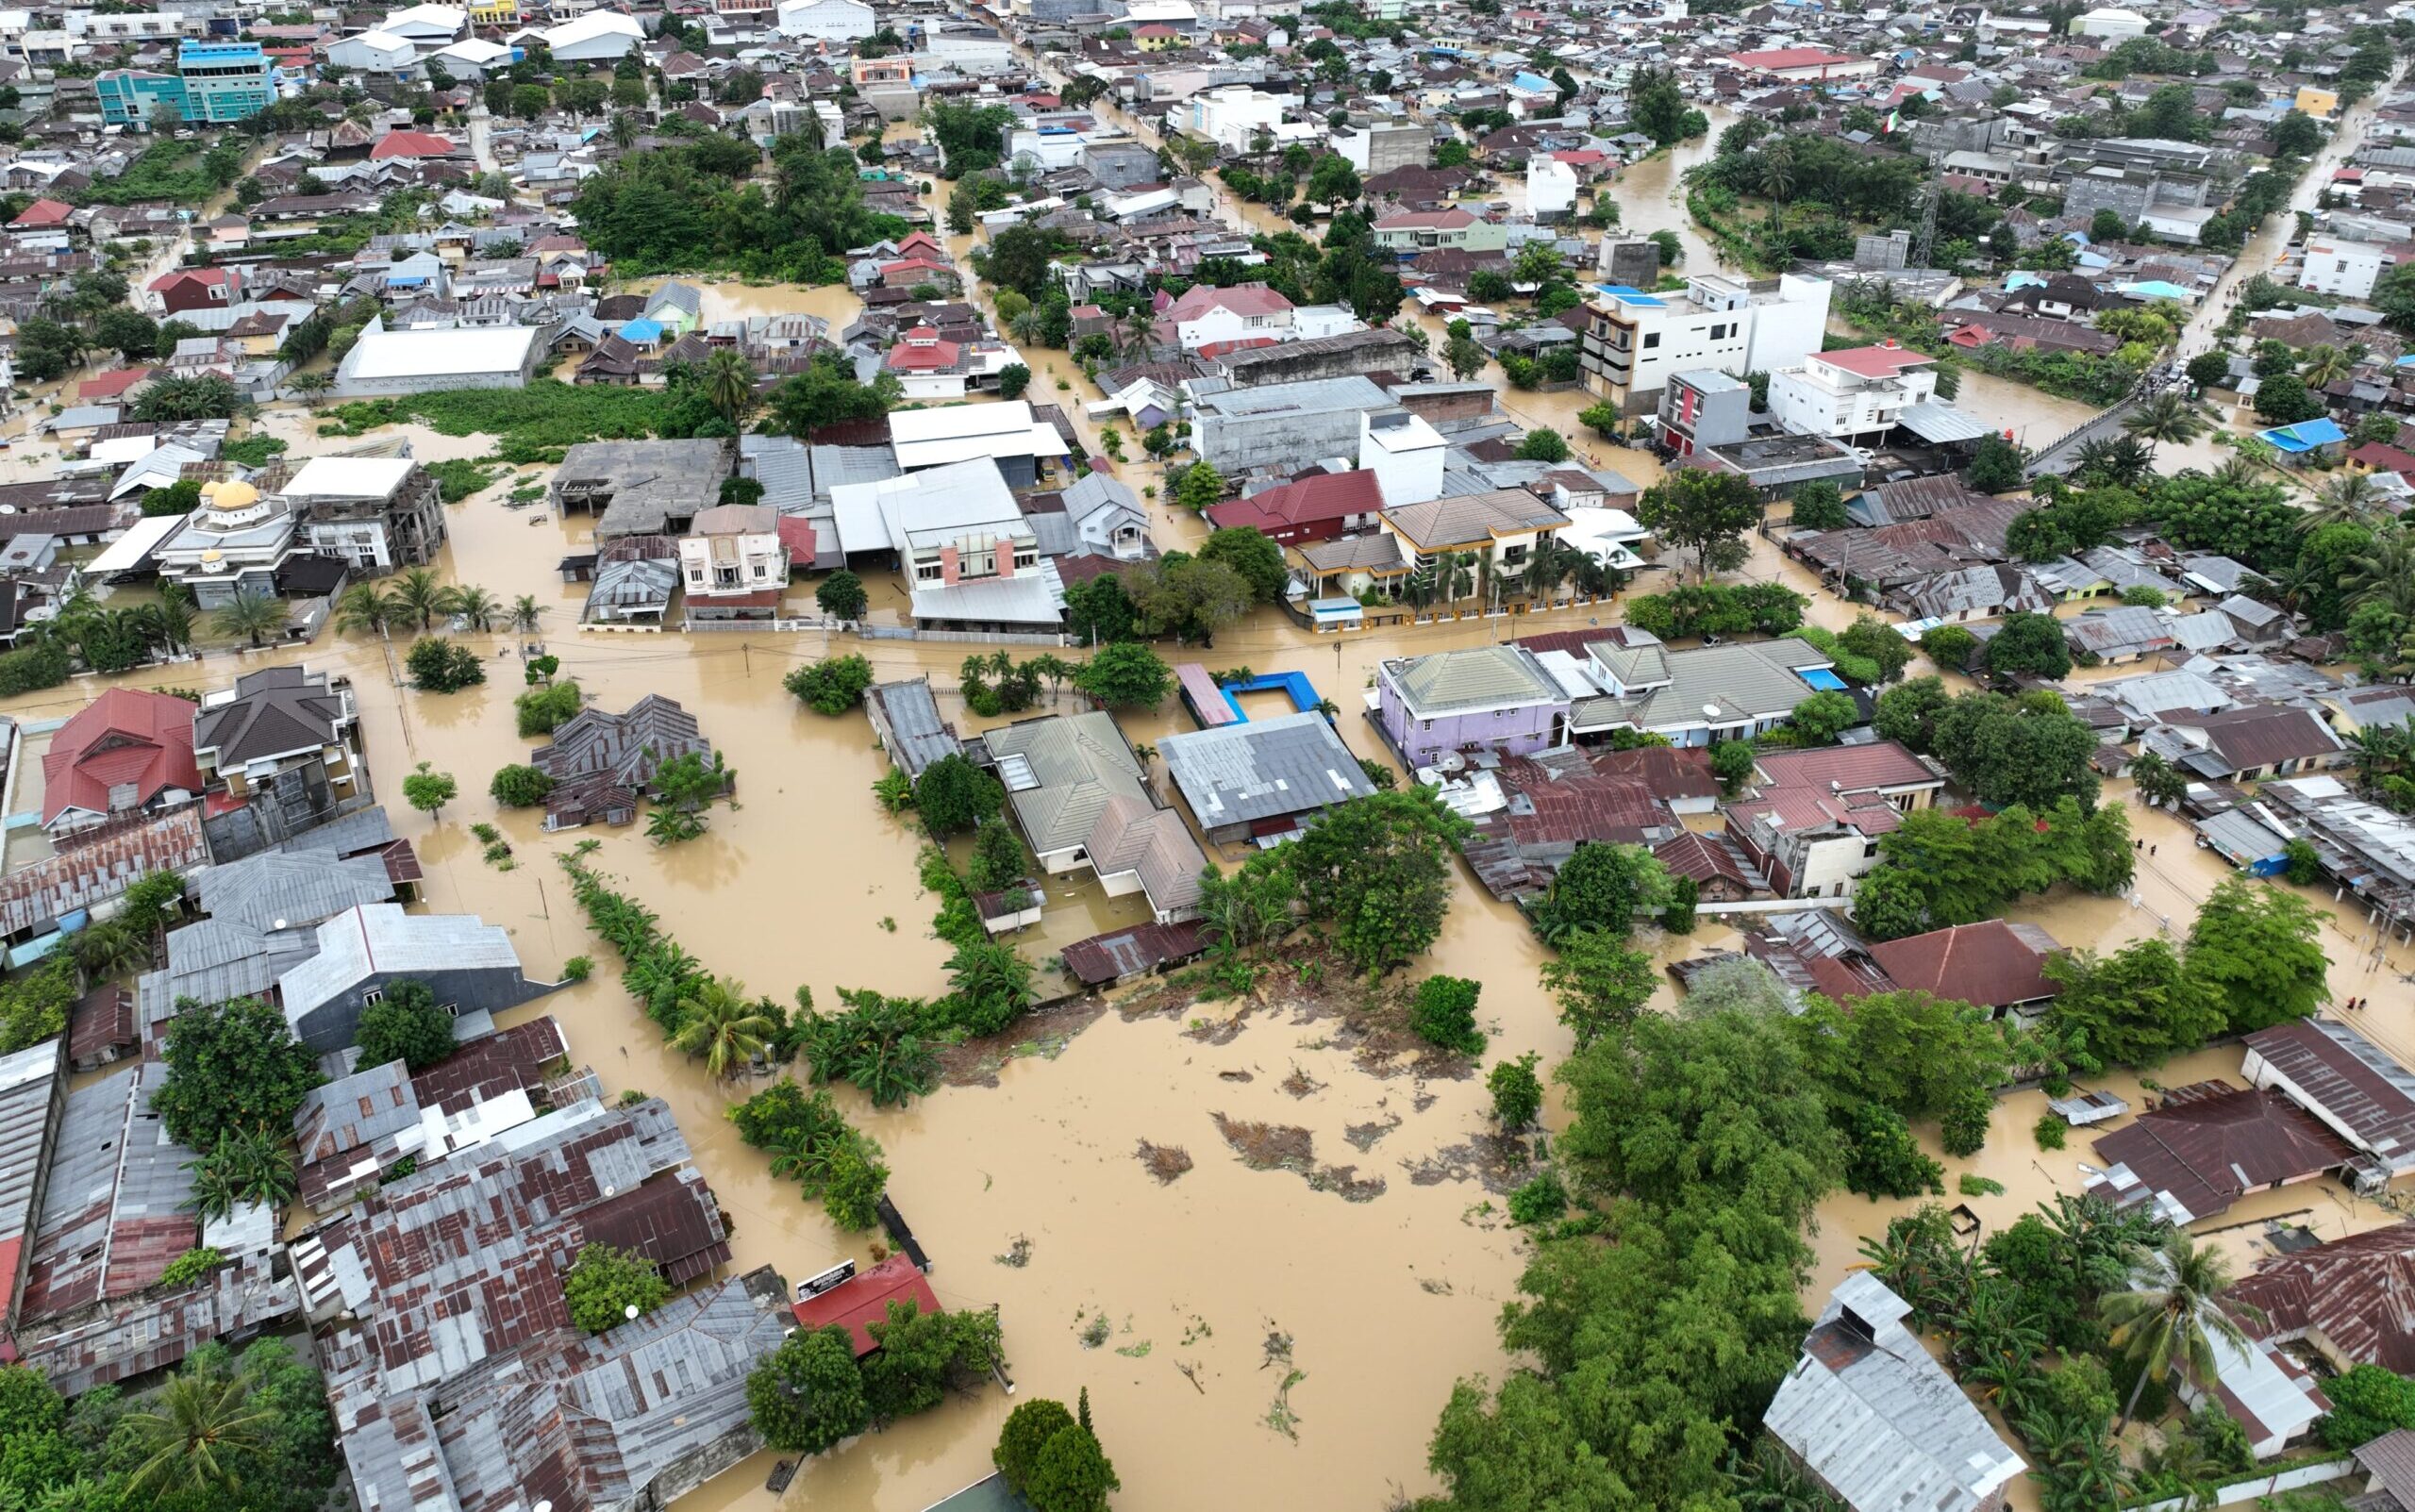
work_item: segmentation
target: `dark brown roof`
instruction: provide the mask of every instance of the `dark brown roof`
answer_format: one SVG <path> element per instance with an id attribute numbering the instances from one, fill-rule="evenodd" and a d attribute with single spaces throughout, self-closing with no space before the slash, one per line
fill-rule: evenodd
<path id="1" fill-rule="evenodd" d="M 664 1173 L 617 1197 L 609 1198 L 581 1213 L 577 1221 L 585 1241 L 636 1252 L 654 1261 L 664 1279 L 677 1287 L 706 1275 L 731 1257 L 730 1247 L 708 1188 L 692 1169 Z"/>
<path id="2" fill-rule="evenodd" d="M 1171 924 L 1147 923 L 1093 937 L 1069 944 L 1061 954 L 1066 971 L 1085 986 L 1094 987 L 1196 956 L 1206 950 L 1205 924 L 1196 920 Z"/>
<path id="3" fill-rule="evenodd" d="M 2415 1080 L 2372 1042 L 2342 1022 L 2298 1021 L 2259 1031 L 2246 1038 L 2246 1048 L 2288 1082 L 2294 1095 L 2371 1153 L 2387 1159 L 2402 1158 L 2415 1140 Z"/>
<path id="4" fill-rule="evenodd" d="M 2240 1089 L 2218 1078 L 2169 1090 L 2161 1105 L 2094 1141 L 2093 1150 L 2104 1164 L 2126 1166 L 2148 1191 L 2170 1193 L 2195 1220 L 2223 1213 L 2245 1191 L 2308 1178 L 2345 1164 L 2354 1152 L 2317 1119 L 2280 1095 L 2262 1088 Z"/>
<path id="5" fill-rule="evenodd" d="M 2168 723 L 2202 729 L 2223 759 L 2237 771 L 2252 771 L 2288 761 L 2331 755 L 2340 749 L 2340 744 L 2314 712 L 2273 704 L 2235 708 L 2210 715 L 2174 714 L 2165 717 Z"/>
<path id="6" fill-rule="evenodd" d="M 458 1115 L 479 1104 L 515 1089 L 531 1091 L 544 1085 L 549 1068 L 569 1054 L 558 1022 L 549 1014 L 471 1041 L 442 1061 L 409 1077 L 414 1094 L 422 1107 L 437 1106 L 449 1115 Z"/>
<path id="7" fill-rule="evenodd" d="M 2235 1285 L 2229 1296 L 2264 1313 L 2266 1337 L 2290 1338 L 2320 1331 L 2332 1351 L 2350 1362 L 2376 1364 L 2402 1373 L 2415 1372 L 2415 1223 L 2400 1223 L 2275 1257 Z"/>
<path id="8" fill-rule="evenodd" d="M 2036 926 L 1995 920 L 1946 928 L 1869 946 L 1869 953 L 1899 989 L 1927 991 L 1935 996 L 1998 1008 L 2052 997 L 2058 989 L 2043 975 L 2042 965 L 2061 949 L 2049 934 Z"/>
<path id="9" fill-rule="evenodd" d="M 103 984 L 87 993 L 75 1005 L 70 1021 L 69 1050 L 71 1063 L 81 1066 L 98 1061 L 113 1049 L 122 1052 L 133 1048 L 139 1041 L 134 1014 L 135 997 L 129 989 L 114 984 Z"/>

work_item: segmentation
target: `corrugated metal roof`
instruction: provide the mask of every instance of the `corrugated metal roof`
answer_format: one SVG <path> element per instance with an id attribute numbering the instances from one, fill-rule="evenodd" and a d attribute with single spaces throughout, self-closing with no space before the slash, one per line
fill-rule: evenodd
<path id="1" fill-rule="evenodd" d="M 1374 791 L 1356 758 L 1322 713 L 1310 711 L 1166 737 L 1157 746 L 1170 774 L 1203 829 L 1303 814 Z"/>

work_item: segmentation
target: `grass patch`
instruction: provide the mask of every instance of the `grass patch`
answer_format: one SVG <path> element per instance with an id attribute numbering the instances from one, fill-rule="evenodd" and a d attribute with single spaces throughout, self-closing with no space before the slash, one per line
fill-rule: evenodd
<path id="1" fill-rule="evenodd" d="M 521 390 L 455 390 L 348 403 L 326 411 L 319 434 L 356 437 L 380 426 L 420 421 L 444 436 L 491 435 L 497 438 L 496 456 L 509 464 L 558 463 L 569 446 L 596 439 L 641 439 L 664 434 L 684 413 L 683 398 L 663 390 L 570 385 L 554 378 L 538 378 Z"/>

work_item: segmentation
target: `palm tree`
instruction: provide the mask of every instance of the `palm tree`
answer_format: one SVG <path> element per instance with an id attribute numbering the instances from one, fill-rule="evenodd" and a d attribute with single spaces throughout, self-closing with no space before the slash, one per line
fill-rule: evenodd
<path id="1" fill-rule="evenodd" d="M 1013 318 L 1008 326 L 1009 333 L 1018 343 L 1026 346 L 1037 344 L 1042 333 L 1041 318 L 1036 310 L 1027 309 Z"/>
<path id="2" fill-rule="evenodd" d="M 2345 583 L 2352 605 L 2376 601 L 2389 604 L 2394 613 L 2415 618 L 2415 533 L 2403 528 L 2380 534 L 2370 552 L 2352 560 Z"/>
<path id="3" fill-rule="evenodd" d="M 2243 455 L 2227 457 L 2209 476 L 2210 480 L 2224 489 L 2233 489 L 2252 486 L 2260 480 L 2261 471 L 2256 458 Z"/>
<path id="4" fill-rule="evenodd" d="M 706 360 L 703 376 L 706 397 L 733 431 L 741 431 L 743 419 L 755 403 L 757 375 L 744 355 L 734 347 L 716 348 Z"/>
<path id="5" fill-rule="evenodd" d="M 2143 442 L 2127 436 L 2120 438 L 2097 437 L 2082 442 L 2074 454 L 2075 473 L 2085 478 L 2107 484 L 2126 487 L 2137 482 L 2151 467 L 2151 455 Z"/>
<path id="6" fill-rule="evenodd" d="M 338 602 L 335 621 L 336 628 L 341 632 L 359 631 L 383 635 L 391 623 L 403 617 L 405 610 L 374 584 L 362 583 L 349 587 Z"/>
<path id="7" fill-rule="evenodd" d="M 273 1410 L 251 1404 L 243 1380 L 209 1373 L 189 1372 L 172 1378 L 151 1396 L 148 1408 L 128 1412 L 120 1421 L 146 1456 L 128 1480 L 129 1489 L 159 1495 L 211 1488 L 237 1488 L 231 1461 L 262 1448 L 276 1417 Z"/>
<path id="8" fill-rule="evenodd" d="M 2319 390 L 2345 378 L 2353 372 L 2355 362 L 2348 353 L 2334 345 L 2323 343 L 2307 348 L 2301 361 L 2300 374 L 2308 389 Z"/>
<path id="9" fill-rule="evenodd" d="M 396 576 L 390 597 L 399 612 L 397 617 L 406 621 L 415 621 L 423 632 L 430 628 L 438 615 L 451 612 L 452 590 L 441 583 L 432 569 L 419 567 L 407 570 Z"/>
<path id="10" fill-rule="evenodd" d="M 675 1047 L 691 1055 L 704 1055 L 709 1075 L 724 1080 L 739 1074 L 752 1057 L 761 1052 L 775 1029 L 771 1018 L 761 1011 L 761 1005 L 746 999 L 742 982 L 708 976 L 677 1003 L 683 1025 L 673 1038 Z"/>
<path id="11" fill-rule="evenodd" d="M 1145 360 L 1153 348 L 1156 332 L 1156 314 L 1148 303 L 1143 302 L 1135 304 L 1124 320 L 1126 355 L 1136 360 Z"/>
<path id="12" fill-rule="evenodd" d="M 545 610 L 534 595 L 524 594 L 515 599 L 509 608 L 509 620 L 513 630 L 524 635 L 533 634 L 538 628 Z"/>
<path id="13" fill-rule="evenodd" d="M 2110 1330 L 2110 1342 L 2126 1353 L 2139 1369 L 2139 1376 L 2115 1429 L 2115 1437 L 2127 1423 L 2148 1379 L 2170 1375 L 2176 1368 L 2204 1384 L 2216 1376 L 2215 1338 L 2243 1350 L 2246 1334 L 2223 1308 L 2223 1296 L 2232 1284 L 2229 1262 L 2222 1251 L 2210 1245 L 2200 1248 L 2187 1230 L 2174 1230 L 2157 1252 L 2134 1272 L 2133 1288 L 2103 1298 L 2099 1312 Z M 2262 1321 L 2261 1310 L 2234 1300 L 2229 1306 L 2253 1321 Z"/>
<path id="14" fill-rule="evenodd" d="M 2334 523 L 2370 524 L 2381 512 L 2380 496 L 2374 474 L 2370 472 L 2347 472 L 2335 474 L 2318 490 L 2317 507 L 2307 512 L 2300 523 L 2300 529 L 2310 531 Z"/>
<path id="15" fill-rule="evenodd" d="M 1478 588 L 1477 557 L 1475 553 L 1454 553 L 1442 558 L 1439 564 L 1441 597 L 1449 602 L 1455 603 Z"/>
<path id="16" fill-rule="evenodd" d="M 2209 424 L 2199 408 L 2176 390 L 2166 389 L 2148 399 L 2123 418 L 2124 430 L 2149 442 L 2151 447 L 2165 442 L 2183 444 L 2195 439 Z"/>
<path id="17" fill-rule="evenodd" d="M 283 630 L 290 618 L 277 599 L 248 590 L 239 590 L 231 600 L 218 609 L 213 617 L 213 627 L 219 635 L 246 637 L 251 646 L 257 649 L 263 644 L 263 636 Z"/>
<path id="18" fill-rule="evenodd" d="M 490 630 L 493 622 L 503 614 L 503 606 L 495 596 L 482 588 L 472 585 L 459 585 L 451 590 L 447 603 L 448 611 L 463 619 L 475 629 L 481 632 Z"/>
<path id="19" fill-rule="evenodd" d="M 1757 153 L 1759 187 L 1763 194 L 1774 201 L 1783 201 L 1795 187 L 1795 165 L 1792 148 L 1783 138 L 1762 146 Z"/>
<path id="20" fill-rule="evenodd" d="M 96 982 L 111 979 L 149 966 L 153 960 L 152 937 L 148 931 L 137 929 L 128 920 L 117 919 L 86 928 L 71 938 L 71 950 L 76 965 L 86 977 Z"/>

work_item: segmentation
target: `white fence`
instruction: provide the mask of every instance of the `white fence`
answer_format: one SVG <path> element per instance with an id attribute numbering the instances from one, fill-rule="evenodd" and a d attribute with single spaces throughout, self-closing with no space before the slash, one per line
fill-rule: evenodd
<path id="1" fill-rule="evenodd" d="M 2354 1460 L 2344 1458 L 2300 1467 L 2270 1475 L 2226 1485 L 2216 1491 L 2213 1506 L 2234 1505 L 2281 1492 L 2340 1479 L 2356 1473 Z M 2193 1497 L 2183 1496 L 2133 1506 L 2127 1512 L 2187 1512 L 2198 1504 Z"/>

